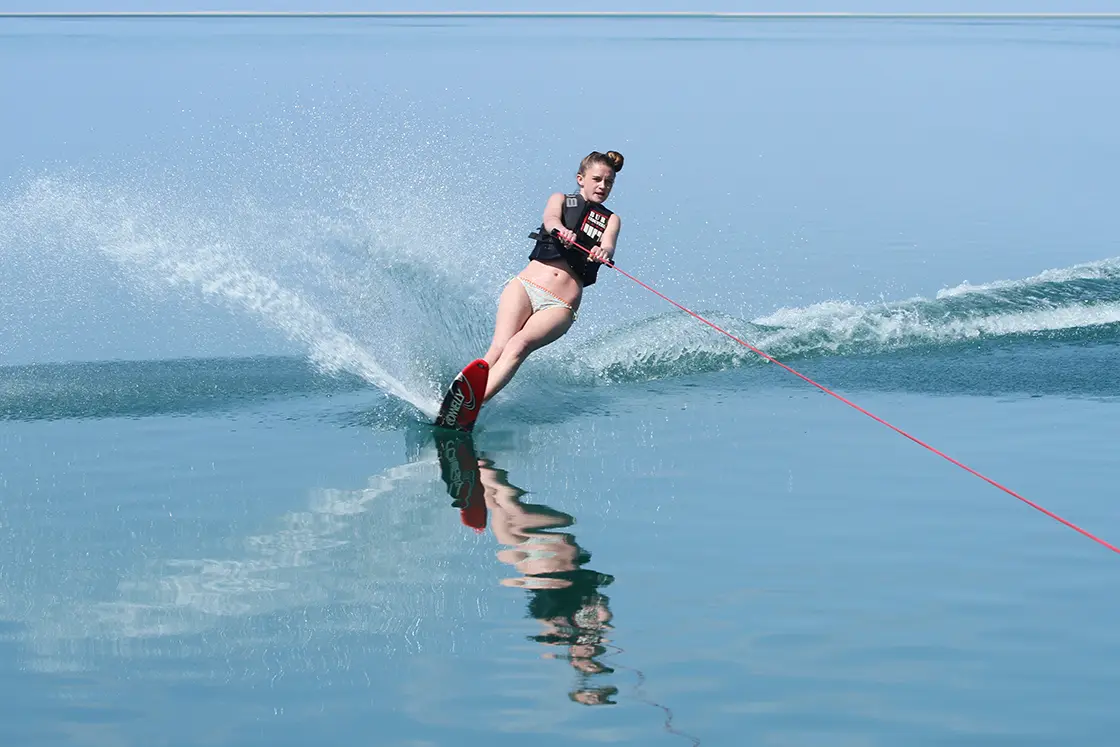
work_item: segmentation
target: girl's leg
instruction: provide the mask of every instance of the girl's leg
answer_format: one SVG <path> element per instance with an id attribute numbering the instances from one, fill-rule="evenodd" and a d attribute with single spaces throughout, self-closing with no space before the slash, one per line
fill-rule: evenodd
<path id="1" fill-rule="evenodd" d="M 484 402 L 490 399 L 507 384 L 530 353 L 558 339 L 570 328 L 573 322 L 573 311 L 562 307 L 551 307 L 531 315 L 520 330 L 511 336 L 505 343 L 496 362 L 491 364 Z M 519 288 L 524 296 L 523 289 Z"/>
<path id="2" fill-rule="evenodd" d="M 521 329 L 532 314 L 532 308 L 529 298 L 520 281 L 516 277 L 507 283 L 499 299 L 494 332 L 491 344 L 483 359 L 492 367 L 496 364 L 504 348 L 510 339 Z"/>

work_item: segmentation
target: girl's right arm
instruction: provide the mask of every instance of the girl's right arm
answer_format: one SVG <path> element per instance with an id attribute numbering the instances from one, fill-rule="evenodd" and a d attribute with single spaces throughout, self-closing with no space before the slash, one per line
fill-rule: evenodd
<path id="1" fill-rule="evenodd" d="M 575 232 L 563 226 L 562 215 L 565 194 L 558 192 L 550 196 L 545 208 L 543 218 L 544 232 L 549 233 L 556 229 L 560 238 L 565 244 L 575 243 L 576 237 Z"/>

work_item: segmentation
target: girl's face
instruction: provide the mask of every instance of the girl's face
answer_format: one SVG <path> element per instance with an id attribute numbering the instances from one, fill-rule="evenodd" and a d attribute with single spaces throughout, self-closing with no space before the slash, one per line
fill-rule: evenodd
<path id="1" fill-rule="evenodd" d="M 615 175 L 614 170 L 604 164 L 594 163 L 583 174 L 577 175 L 577 182 L 581 189 L 581 193 L 585 200 L 596 203 L 605 202 L 610 193 L 614 183 Z"/>

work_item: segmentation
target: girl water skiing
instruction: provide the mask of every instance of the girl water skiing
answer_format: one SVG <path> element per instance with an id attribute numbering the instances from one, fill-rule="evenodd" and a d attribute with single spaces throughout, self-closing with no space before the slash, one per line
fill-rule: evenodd
<path id="1" fill-rule="evenodd" d="M 499 301 L 493 337 L 484 359 L 490 367 L 484 402 L 490 399 L 508 383 L 529 354 L 561 337 L 574 323 L 584 288 L 595 282 L 600 264 L 612 261 L 621 223 L 619 216 L 604 207 L 624 162 L 623 156 L 614 150 L 603 153 L 594 151 L 582 159 L 576 178 L 580 190 L 571 194 L 555 193 L 549 197 L 527 266 L 505 286 Z"/>

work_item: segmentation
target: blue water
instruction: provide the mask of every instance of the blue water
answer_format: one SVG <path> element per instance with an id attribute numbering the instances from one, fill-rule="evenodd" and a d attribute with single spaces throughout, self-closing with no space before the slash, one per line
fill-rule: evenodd
<path id="1" fill-rule="evenodd" d="M 1116 183 L 1120 24 L 1104 21 L 981 22 L 670 20 L 5 20 L 0 32 L 0 238 L 0 744 L 25 745 L 656 745 L 1110 745 L 1118 732 L 1120 556 L 782 370 L 627 280 L 605 270 L 569 334 L 533 357 L 483 415 L 473 441 L 438 442 L 426 424 L 452 374 L 487 345 L 500 284 L 521 267 L 546 194 L 570 186 L 577 160 L 590 149 L 618 149 L 628 158 L 610 203 L 623 217 L 618 266 L 844 397 L 1109 542 L 1120 543 L 1118 371 L 1120 364 L 1120 216 Z M 457 455 L 478 466 L 486 502 L 461 511 L 444 482 Z"/>

